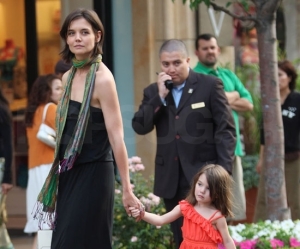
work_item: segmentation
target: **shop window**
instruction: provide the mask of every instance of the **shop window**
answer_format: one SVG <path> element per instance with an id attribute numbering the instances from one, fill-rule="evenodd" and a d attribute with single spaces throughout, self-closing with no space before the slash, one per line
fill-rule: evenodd
<path id="1" fill-rule="evenodd" d="M 39 74 L 48 74 L 54 72 L 54 67 L 56 63 L 60 58 L 60 38 L 59 34 L 60 28 L 60 15 L 61 11 L 60 0 L 38 0 L 36 3 L 36 14 L 37 26 L 38 48 L 38 68 Z"/>

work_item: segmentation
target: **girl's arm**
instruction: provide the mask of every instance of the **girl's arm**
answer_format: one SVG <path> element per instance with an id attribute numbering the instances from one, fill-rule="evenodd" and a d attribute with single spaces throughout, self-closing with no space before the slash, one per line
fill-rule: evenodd
<path id="1" fill-rule="evenodd" d="M 230 235 L 228 229 L 227 223 L 225 218 L 223 217 L 221 218 L 216 220 L 216 226 L 222 237 L 223 241 L 223 245 L 224 245 L 226 249 L 236 249 L 236 247 L 233 240 Z"/>
<path id="2" fill-rule="evenodd" d="M 141 218 L 145 221 L 151 224 L 156 226 L 160 226 L 171 223 L 172 222 L 182 216 L 182 215 L 179 204 L 173 210 L 163 215 L 159 215 L 147 212 L 145 212 L 144 216 Z M 138 217 L 136 216 L 140 215 L 140 210 L 137 209 L 133 207 L 128 209 L 131 211 L 133 217 Z"/>

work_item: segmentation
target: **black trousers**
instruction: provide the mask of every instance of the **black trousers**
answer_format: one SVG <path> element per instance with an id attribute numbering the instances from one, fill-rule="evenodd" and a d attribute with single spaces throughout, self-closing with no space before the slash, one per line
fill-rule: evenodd
<path id="1" fill-rule="evenodd" d="M 181 200 L 185 199 L 190 188 L 190 184 L 184 175 L 184 174 L 181 168 L 181 164 L 180 163 L 179 182 L 176 194 L 172 199 L 165 199 L 164 197 L 164 202 L 166 209 L 167 212 L 171 211 Z M 182 233 L 181 228 L 183 224 L 183 217 L 181 217 L 175 221 L 171 223 L 171 229 L 173 233 L 174 241 L 176 245 L 176 248 L 179 249 L 181 243 L 183 239 L 182 237 Z"/>

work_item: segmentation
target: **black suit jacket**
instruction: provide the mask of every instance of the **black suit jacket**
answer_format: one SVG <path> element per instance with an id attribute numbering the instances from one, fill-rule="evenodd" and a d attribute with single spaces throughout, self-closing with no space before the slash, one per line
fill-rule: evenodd
<path id="1" fill-rule="evenodd" d="M 235 129 L 233 119 L 229 105 L 226 98 L 221 80 L 213 76 L 196 73 L 190 69 L 190 72 L 185 84 L 178 108 L 176 108 L 171 90 L 166 97 L 166 107 L 162 102 L 158 93 L 157 83 L 153 83 L 144 89 L 144 96 L 138 111 L 135 114 L 132 121 L 132 126 L 136 133 L 143 135 L 150 132 L 156 127 L 157 143 L 157 148 L 155 162 L 155 173 L 154 194 L 164 198 L 173 198 L 176 192 L 179 178 L 179 159 L 184 173 L 189 183 L 202 166 L 211 163 L 216 163 L 222 166 L 231 174 L 235 145 Z"/>

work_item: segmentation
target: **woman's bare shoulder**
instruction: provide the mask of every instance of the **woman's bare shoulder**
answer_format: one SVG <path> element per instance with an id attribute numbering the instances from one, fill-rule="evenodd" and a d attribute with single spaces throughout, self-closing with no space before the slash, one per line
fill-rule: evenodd
<path id="1" fill-rule="evenodd" d="M 111 84 L 115 84 L 114 76 L 104 63 L 101 63 L 97 72 L 96 73 L 96 85 Z"/>

